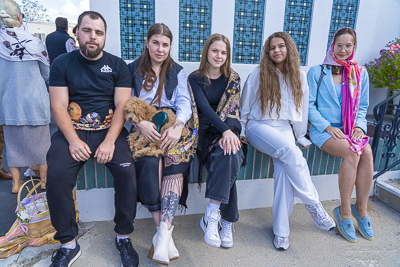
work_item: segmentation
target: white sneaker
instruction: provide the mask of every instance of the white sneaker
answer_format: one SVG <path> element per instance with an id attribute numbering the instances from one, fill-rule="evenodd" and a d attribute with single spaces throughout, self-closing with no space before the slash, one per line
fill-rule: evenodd
<path id="1" fill-rule="evenodd" d="M 229 248 L 233 246 L 233 237 L 232 230 L 234 230 L 233 227 L 233 223 L 231 222 L 226 221 L 222 219 L 221 218 L 221 222 L 222 228 L 220 232 L 221 244 L 222 247 Z"/>
<path id="2" fill-rule="evenodd" d="M 287 250 L 289 247 L 289 237 L 282 237 L 275 235 L 274 242 L 273 240 L 274 245 L 277 250 Z"/>
<path id="3" fill-rule="evenodd" d="M 318 203 L 313 205 L 309 205 L 305 204 L 305 208 L 309 211 L 312 216 L 315 223 L 320 229 L 327 231 L 334 229 L 336 225 L 334 221 L 327 213 L 320 202 Z"/>
<path id="4" fill-rule="evenodd" d="M 204 236 L 204 240 L 210 245 L 216 247 L 220 247 L 221 245 L 221 239 L 219 233 L 219 225 L 221 217 L 220 214 L 220 210 L 218 209 L 214 209 L 211 213 L 207 207 L 206 213 L 202 218 L 200 221 L 200 225 L 203 230 L 205 234 Z"/>

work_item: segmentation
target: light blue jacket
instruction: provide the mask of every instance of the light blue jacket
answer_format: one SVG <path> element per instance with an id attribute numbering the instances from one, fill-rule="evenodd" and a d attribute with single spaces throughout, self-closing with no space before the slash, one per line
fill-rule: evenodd
<path id="1" fill-rule="evenodd" d="M 307 75 L 307 77 L 309 88 L 309 120 L 315 127 L 321 133 L 329 126 L 333 123 L 338 124 L 342 124 L 341 113 L 341 105 L 335 89 L 332 74 L 332 69 L 328 69 L 324 64 L 323 69 L 325 74 L 321 82 L 318 92 L 318 97 L 317 101 L 318 109 L 316 107 L 315 102 L 316 100 L 317 86 L 321 73 L 321 66 L 315 66 L 310 69 Z M 360 127 L 366 134 L 367 128 L 367 123 L 366 116 L 369 103 L 369 76 L 367 70 L 363 68 L 361 76 L 361 90 L 359 110 L 356 121 L 355 127 Z"/>

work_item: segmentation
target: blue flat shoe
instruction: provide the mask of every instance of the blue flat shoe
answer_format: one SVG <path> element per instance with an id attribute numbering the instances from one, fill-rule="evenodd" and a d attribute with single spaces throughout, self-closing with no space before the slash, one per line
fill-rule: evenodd
<path id="1" fill-rule="evenodd" d="M 342 222 L 340 214 L 340 206 L 339 206 L 335 208 L 333 212 L 334 218 L 336 222 L 337 227 L 340 233 L 344 238 L 350 242 L 354 243 L 357 241 L 356 236 L 355 230 L 352 219 L 346 219 Z"/>
<path id="2" fill-rule="evenodd" d="M 371 224 L 370 217 L 366 216 L 361 219 L 356 209 L 355 204 L 351 204 L 352 215 L 356 218 L 358 226 L 358 229 L 361 235 L 368 240 L 370 240 L 370 241 L 374 240 L 374 231 Z"/>

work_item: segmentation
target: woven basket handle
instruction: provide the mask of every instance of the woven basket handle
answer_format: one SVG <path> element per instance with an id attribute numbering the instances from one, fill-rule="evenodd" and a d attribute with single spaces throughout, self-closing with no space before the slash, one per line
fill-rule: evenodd
<path id="1" fill-rule="evenodd" d="M 41 185 L 42 181 L 39 179 L 30 179 L 30 180 L 25 182 L 20 188 L 19 190 L 17 199 L 18 205 L 19 210 L 21 210 L 20 202 L 21 200 L 21 195 L 22 191 L 25 187 L 26 186 L 30 183 L 30 184 L 34 184 L 33 181 L 38 181 L 38 183 L 31 188 L 33 189 L 29 189 L 28 187 L 28 193 L 25 198 L 30 197 L 35 190 Z"/>

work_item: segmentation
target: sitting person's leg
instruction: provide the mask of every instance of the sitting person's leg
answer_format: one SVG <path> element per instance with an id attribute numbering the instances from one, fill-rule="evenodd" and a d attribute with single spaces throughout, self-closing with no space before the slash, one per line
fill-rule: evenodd
<path id="1" fill-rule="evenodd" d="M 74 203 L 72 191 L 76 184 L 77 174 L 85 162 L 74 161 L 71 156 L 68 142 L 60 130 L 53 135 L 51 146 L 47 155 L 48 171 L 46 187 L 47 187 L 46 194 L 48 201 L 52 224 L 57 231 L 54 238 L 62 243 L 63 246 L 73 244 L 76 236 L 78 235 L 78 225 L 76 221 L 75 203 Z M 82 132 L 77 134 L 81 138 Z"/>
<path id="2" fill-rule="evenodd" d="M 287 179 L 287 181 L 276 181 L 275 199 L 278 194 L 282 194 L 281 199 L 286 201 L 288 197 L 293 198 L 294 191 L 306 206 L 307 210 L 311 213 L 315 223 L 320 229 L 329 230 L 335 227 L 335 223 L 323 208 L 320 202 L 318 193 L 311 179 L 307 163 L 300 149 L 295 145 L 295 141 L 292 130 L 289 124 L 283 124 L 278 126 L 251 122 L 247 129 L 247 137 L 250 143 L 257 149 L 275 159 L 279 160 L 279 166 L 282 170 L 282 175 L 277 176 L 278 179 Z M 287 204 L 286 214 L 287 220 L 291 213 L 292 199 Z M 289 245 L 288 240 L 286 240 L 281 248 L 286 249 Z M 281 233 L 284 237 L 289 234 L 289 230 L 286 226 L 287 229 Z M 289 194 L 287 198 L 285 194 Z"/>
<path id="3" fill-rule="evenodd" d="M 134 250 L 129 235 L 134 231 L 133 223 L 136 213 L 137 192 L 136 183 L 136 177 L 135 164 L 132 158 L 131 152 L 126 141 L 128 133 L 124 128 L 115 142 L 115 152 L 111 161 L 106 164 L 114 178 L 114 187 L 115 193 L 114 197 L 115 207 L 115 212 L 114 221 L 116 225 L 114 229 L 117 234 L 116 241 L 116 245 L 121 257 L 122 264 L 125 266 L 137 266 L 139 262 L 138 253 Z"/>
<path id="4" fill-rule="evenodd" d="M 358 213 L 361 218 L 368 216 L 367 211 L 367 205 L 372 185 L 373 179 L 373 158 L 371 146 L 368 144 L 363 150 L 363 152 L 360 157 L 360 160 L 358 165 L 356 179 L 355 183 L 356 187 L 356 205 Z"/>
<path id="5" fill-rule="evenodd" d="M 160 196 L 160 171 L 161 157 L 143 157 L 138 159 L 135 163 L 136 171 L 137 187 L 138 197 L 139 201 L 145 205 L 152 214 L 156 226 L 159 226 L 160 220 L 160 211 L 161 207 Z"/>
<path id="6" fill-rule="evenodd" d="M 339 171 L 338 175 L 339 181 L 339 187 L 341 200 L 340 213 L 341 220 L 350 219 L 352 218 L 351 213 L 351 195 L 353 191 L 356 180 L 357 170 L 360 158 L 357 154 L 349 149 L 349 142 L 345 139 L 335 139 L 332 137 L 325 142 L 322 146 L 321 149 L 329 154 L 343 159 Z"/>
<path id="7" fill-rule="evenodd" d="M 170 260 L 173 260 L 179 258 L 179 253 L 172 239 L 172 233 L 174 228 L 172 224 L 179 202 L 182 192 L 184 179 L 183 178 L 183 173 L 179 173 L 173 174 L 175 166 L 171 166 L 163 169 L 164 175 L 161 182 L 161 189 L 160 196 L 161 200 L 160 223 L 156 234 L 153 238 L 153 250 L 151 250 L 148 256 L 153 260 L 160 263 L 168 264 Z"/>
<path id="8" fill-rule="evenodd" d="M 205 166 L 206 166 L 208 173 L 205 197 L 210 199 L 210 202 L 206 210 L 205 215 L 201 218 L 200 224 L 205 234 L 204 238 L 207 243 L 213 246 L 231 247 L 233 244 L 232 227 L 234 222 L 238 221 L 239 217 L 237 202 L 236 182 L 244 156 L 242 151 L 240 149 L 236 154 L 224 155 L 224 151 L 217 145 L 215 149 L 208 154 Z M 220 222 L 222 222 L 222 236 L 220 235 L 218 227 Z"/>
<path id="9" fill-rule="evenodd" d="M 338 230 L 347 241 L 356 242 L 356 238 L 355 229 L 353 224 L 352 215 L 356 217 L 358 224 L 360 233 L 369 240 L 374 240 L 374 233 L 367 212 L 367 205 L 373 178 L 373 160 L 371 147 L 367 145 L 360 156 L 349 149 L 349 142 L 345 139 L 338 139 L 330 138 L 322 145 L 322 149 L 333 156 L 342 158 L 343 160 L 339 170 L 339 187 L 341 199 L 341 205 L 335 208 L 334 212 L 338 225 Z M 355 185 L 356 187 L 356 204 L 351 204 L 351 195 Z"/>

